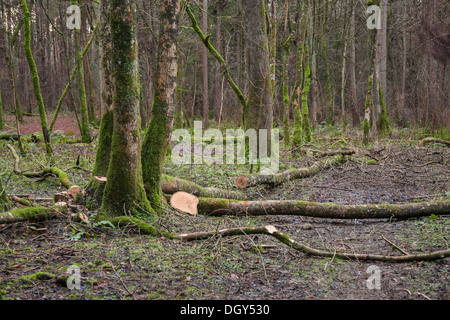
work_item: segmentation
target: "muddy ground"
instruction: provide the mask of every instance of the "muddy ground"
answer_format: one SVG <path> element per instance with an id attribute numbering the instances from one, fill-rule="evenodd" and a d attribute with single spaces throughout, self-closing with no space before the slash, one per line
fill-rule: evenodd
<path id="1" fill-rule="evenodd" d="M 271 300 L 363 299 L 424 300 L 446 300 L 450 298 L 450 258 L 432 262 L 392 263 L 352 261 L 310 256 L 296 251 L 266 236 L 239 236 L 186 243 L 141 235 L 129 230 L 116 230 L 106 227 L 74 223 L 65 218 L 41 223 L 18 223 L 0 226 L 0 299 L 44 300 L 65 299 L 128 299 Z M 314 150 L 328 151 L 349 148 L 359 151 L 344 164 L 321 172 L 313 177 L 289 182 L 279 187 L 261 186 L 245 190 L 249 199 L 295 199 L 342 204 L 363 203 L 400 203 L 450 198 L 450 150 L 438 144 L 419 147 L 417 142 L 424 134 L 407 131 L 397 132 L 393 140 L 382 139 L 366 148 L 361 148 L 359 133 L 351 132 L 344 136 L 337 131 L 317 130 L 312 143 L 303 147 L 308 153 L 301 155 L 282 149 L 280 171 L 314 163 Z M 410 253 L 423 253 L 448 248 L 450 217 L 434 216 L 405 220 L 338 220 L 285 216 L 247 217 L 193 217 L 168 210 L 166 214 L 150 222 L 162 229 L 178 233 L 215 230 L 226 227 L 273 225 L 283 232 L 314 247 L 321 248 L 388 255 L 402 255 L 382 237 Z M 91 174 L 75 166 L 91 171 L 95 158 L 95 144 L 66 144 L 64 134 L 55 134 L 52 138 L 56 166 L 66 170 L 74 183 L 84 186 Z M 0 141 L 0 172 L 9 194 L 33 194 L 33 199 L 50 197 L 55 193 L 63 190 L 56 178 L 30 179 L 12 174 L 13 159 L 4 142 Z M 233 188 L 233 178 L 248 172 L 248 165 L 178 166 L 168 162 L 165 169 L 166 173 L 191 180 L 206 186 Z M 21 160 L 22 170 L 36 170 L 47 162 L 41 143 L 27 142 L 25 146 L 27 153 Z M 70 290 L 66 287 L 69 266 L 79 266 L 82 278 L 80 290 Z M 367 271 L 374 266 L 380 271 L 380 289 L 368 289 L 367 281 L 372 274 Z M 88 217 L 96 213 L 84 211 Z"/>

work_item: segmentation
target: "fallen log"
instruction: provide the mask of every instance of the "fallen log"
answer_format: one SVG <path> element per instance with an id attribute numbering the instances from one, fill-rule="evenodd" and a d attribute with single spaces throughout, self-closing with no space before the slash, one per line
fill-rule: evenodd
<path id="1" fill-rule="evenodd" d="M 438 143 L 446 145 L 448 147 L 450 147 L 450 141 L 448 141 L 431 137 L 428 137 L 424 139 L 420 141 L 419 140 L 419 145 L 422 146 L 423 146 L 428 143 Z"/>
<path id="2" fill-rule="evenodd" d="M 318 153 L 314 156 L 319 158 L 335 156 L 339 155 L 344 156 L 349 156 L 357 154 L 358 152 L 354 150 L 333 151 L 326 151 L 324 152 L 319 150 L 315 150 L 309 149 L 308 151 L 315 153 Z"/>
<path id="3" fill-rule="evenodd" d="M 308 177 L 312 175 L 316 174 L 322 170 L 327 169 L 335 165 L 340 164 L 346 161 L 347 159 L 345 156 L 339 155 L 319 161 L 315 162 L 312 166 L 308 167 L 287 170 L 287 171 L 272 175 L 262 175 L 258 174 L 250 175 L 245 175 L 239 176 L 236 180 L 236 185 L 241 189 L 263 184 L 278 185 L 292 180 L 304 178 Z"/>
<path id="4" fill-rule="evenodd" d="M 244 194 L 240 192 L 223 189 L 213 188 L 206 188 L 199 185 L 193 182 L 186 180 L 162 174 L 161 187 L 163 193 L 170 194 L 174 194 L 181 191 L 189 193 L 198 197 L 213 198 L 220 198 L 242 200 L 246 198 Z"/>
<path id="5" fill-rule="evenodd" d="M 51 207 L 46 207 L 38 206 L 12 210 L 8 212 L 0 213 L 0 224 L 8 224 L 20 222 L 41 222 L 49 220 L 54 219 L 61 215 L 61 212 L 66 213 L 67 211 L 67 203 L 59 203 Z"/>
<path id="6" fill-rule="evenodd" d="M 266 215 L 292 215 L 322 218 L 341 219 L 356 219 L 409 218 L 434 215 L 450 215 L 450 200 L 442 200 L 429 202 L 398 204 L 384 204 L 339 205 L 331 203 L 323 203 L 293 200 L 274 200 L 252 201 L 241 201 L 225 199 L 199 198 L 198 208 L 198 214 L 213 216 L 238 215 L 263 216 Z"/>
<path id="7" fill-rule="evenodd" d="M 204 240 L 215 236 L 219 236 L 223 237 L 227 236 L 246 235 L 259 234 L 271 236 L 290 247 L 294 249 L 310 255 L 324 257 L 333 257 L 343 259 L 368 260 L 376 261 L 393 262 L 429 261 L 450 257 L 450 249 L 432 252 L 427 254 L 409 254 L 398 256 L 390 256 L 371 254 L 366 254 L 350 252 L 341 252 L 336 250 L 332 251 L 313 248 L 301 242 L 291 238 L 291 237 L 279 231 L 273 226 L 269 225 L 270 226 L 256 227 L 232 228 L 209 232 L 199 232 L 184 234 L 176 234 L 172 238 L 184 241 Z"/>

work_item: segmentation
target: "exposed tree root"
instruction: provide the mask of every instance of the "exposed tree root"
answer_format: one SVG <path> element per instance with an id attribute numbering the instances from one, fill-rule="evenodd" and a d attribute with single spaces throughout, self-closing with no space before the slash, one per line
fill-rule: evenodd
<path id="1" fill-rule="evenodd" d="M 245 175 L 241 176 L 236 179 L 236 185 L 240 188 L 246 188 L 262 184 L 278 185 L 292 180 L 304 178 L 311 176 L 318 173 L 322 170 L 327 169 L 333 166 L 346 162 L 347 158 L 341 155 L 337 155 L 320 161 L 318 161 L 311 166 L 297 169 L 291 169 L 284 172 L 273 175 L 262 175 L 258 174 L 250 175 Z"/>
<path id="2" fill-rule="evenodd" d="M 428 143 L 438 143 L 446 145 L 448 147 L 450 147 L 450 141 L 448 141 L 431 137 L 427 137 L 419 142 L 419 145 L 422 146 L 423 146 Z"/>
<path id="3" fill-rule="evenodd" d="M 177 234 L 172 237 L 184 241 L 202 240 L 217 236 L 223 237 L 228 236 L 260 234 L 271 236 L 290 247 L 301 252 L 314 256 L 327 257 L 334 257 L 342 259 L 369 260 L 375 261 L 392 262 L 430 261 L 450 257 L 450 249 L 432 252 L 427 254 L 410 254 L 398 256 L 390 256 L 370 254 L 349 253 L 336 251 L 331 251 L 313 248 L 303 243 L 293 239 L 287 235 L 280 232 L 273 226 L 269 225 L 270 226 L 239 228 L 232 228 L 209 232 L 200 232 L 185 234 Z"/>
<path id="4" fill-rule="evenodd" d="M 428 216 L 432 214 L 439 215 L 450 215 L 450 200 L 417 203 L 397 204 L 374 204 L 352 205 L 338 205 L 331 203 L 322 203 L 292 200 L 241 201 L 222 199 L 199 198 L 198 211 L 199 214 L 214 216 L 235 215 L 248 215 L 252 216 L 269 215 L 293 215 L 323 218 L 346 219 L 369 219 L 392 218 L 411 218 L 415 217 Z"/>

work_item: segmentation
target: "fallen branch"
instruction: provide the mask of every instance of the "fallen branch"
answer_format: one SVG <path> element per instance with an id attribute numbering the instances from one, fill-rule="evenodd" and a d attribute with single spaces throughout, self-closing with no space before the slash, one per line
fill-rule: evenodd
<path id="1" fill-rule="evenodd" d="M 336 156 L 338 155 L 345 156 L 349 156 L 357 154 L 357 151 L 353 150 L 335 151 L 333 151 L 323 152 L 319 150 L 315 150 L 309 149 L 308 151 L 315 153 L 319 153 L 314 156 L 321 158 L 326 157 Z"/>
<path id="2" fill-rule="evenodd" d="M 223 237 L 228 236 L 244 235 L 261 234 L 271 236 L 290 247 L 294 249 L 310 255 L 324 257 L 331 257 L 343 259 L 370 260 L 374 261 L 395 262 L 428 261 L 450 257 L 450 249 L 432 252 L 427 254 L 410 254 L 399 256 L 390 256 L 370 254 L 349 253 L 336 251 L 331 251 L 313 248 L 303 243 L 293 239 L 289 236 L 280 232 L 274 227 L 274 226 L 268 225 L 270 226 L 239 228 L 232 228 L 209 232 L 200 232 L 184 234 L 177 234 L 172 237 L 183 241 L 204 240 L 215 236 L 219 236 Z"/>
<path id="3" fill-rule="evenodd" d="M 174 194 L 177 192 L 183 191 L 189 193 L 198 197 L 215 198 L 220 198 L 241 200 L 245 199 L 245 195 L 241 192 L 215 188 L 206 188 L 199 185 L 193 182 L 186 180 L 169 176 L 167 175 L 162 175 L 161 184 L 161 188 L 163 193 L 170 194 Z"/>
<path id="4" fill-rule="evenodd" d="M 7 143 L 7 147 L 11 152 L 13 156 L 15 161 L 14 162 L 14 172 L 19 175 L 23 172 L 20 170 L 19 163 L 20 159 L 17 153 L 14 148 L 14 147 Z"/>
<path id="5" fill-rule="evenodd" d="M 197 208 L 199 214 L 214 216 L 235 215 L 248 215 L 253 216 L 276 215 L 291 215 L 324 218 L 341 219 L 367 219 L 398 218 L 402 219 L 407 218 L 435 215 L 450 215 L 450 200 L 443 200 L 428 202 L 400 204 L 372 204 L 350 205 L 339 205 L 331 203 L 322 203 L 293 200 L 274 200 L 252 201 L 241 201 L 226 199 L 199 198 L 199 203 Z"/>
<path id="6" fill-rule="evenodd" d="M 8 224 L 20 222 L 41 222 L 57 218 L 61 215 L 61 212 L 67 212 L 67 204 L 63 203 L 59 203 L 52 207 L 41 207 L 43 206 L 25 208 L 12 210 L 8 212 L 0 213 L 0 224 Z"/>
<path id="7" fill-rule="evenodd" d="M 64 171 L 58 168 L 52 167 L 47 167 L 49 168 L 44 168 L 41 172 L 37 172 L 23 173 L 23 175 L 29 178 L 38 178 L 43 177 L 47 174 L 52 174 L 58 177 L 60 182 L 65 188 L 69 189 L 75 185 L 70 181 L 70 180 L 67 175 Z"/>
<path id="8" fill-rule="evenodd" d="M 291 169 L 284 172 L 273 175 L 262 175 L 258 174 L 250 175 L 242 175 L 236 179 L 236 184 L 240 189 L 258 185 L 263 184 L 278 185 L 292 180 L 304 178 L 318 173 L 322 170 L 327 169 L 335 165 L 345 162 L 347 159 L 346 157 L 339 155 L 333 157 L 322 160 L 315 163 L 311 166 L 297 169 Z"/>
<path id="9" fill-rule="evenodd" d="M 450 147 L 450 141 L 448 141 L 431 137 L 427 137 L 419 142 L 419 145 L 422 146 L 423 146 L 428 143 L 438 143 L 446 145 L 448 147 Z"/>

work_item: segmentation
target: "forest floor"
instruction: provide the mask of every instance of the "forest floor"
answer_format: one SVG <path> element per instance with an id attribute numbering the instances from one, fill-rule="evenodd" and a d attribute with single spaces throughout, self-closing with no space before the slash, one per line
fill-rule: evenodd
<path id="1" fill-rule="evenodd" d="M 90 299 L 205 299 L 288 300 L 345 299 L 450 300 L 450 258 L 429 262 L 395 263 L 348 260 L 310 256 L 296 251 L 267 236 L 238 236 L 187 243 L 142 235 L 133 232 L 102 227 L 93 228 L 85 223 L 76 223 L 63 218 L 42 223 L 18 223 L 0 226 L 0 299 Z M 359 152 L 347 162 L 305 179 L 295 180 L 274 188 L 263 186 L 245 189 L 249 199 L 293 199 L 342 204 L 371 203 L 399 203 L 437 200 L 450 197 L 450 149 L 438 144 L 419 147 L 418 140 L 424 137 L 423 132 L 408 130 L 397 131 L 391 139 L 380 139 L 366 148 L 362 148 L 360 133 L 353 130 L 345 135 L 335 129 L 321 127 L 314 132 L 314 141 L 303 148 L 324 151 L 354 149 Z M 227 227 L 274 225 L 281 231 L 314 247 L 388 255 L 401 255 L 383 237 L 410 253 L 423 253 L 448 248 L 450 221 L 448 216 L 433 216 L 404 220 L 340 220 L 287 216 L 241 217 L 212 217 L 183 215 L 168 209 L 166 214 L 156 218 L 151 223 L 163 230 L 179 233 L 214 230 Z M 66 144 L 64 134 L 54 134 L 52 138 L 56 166 L 65 169 L 73 183 L 84 186 L 91 174 L 74 167 L 78 157 L 78 167 L 91 171 L 95 160 L 96 144 Z M 49 197 L 63 189 L 56 178 L 31 179 L 13 174 L 13 159 L 4 141 L 0 141 L 0 173 L 9 194 L 33 195 L 33 199 Z M 201 185 L 232 189 L 234 178 L 249 171 L 248 165 L 205 165 L 179 166 L 168 162 L 164 168 L 168 174 L 194 181 Z M 47 162 L 42 143 L 25 142 L 27 154 L 21 158 L 21 170 L 35 170 Z M 300 156 L 282 148 L 280 171 L 312 164 L 316 160 L 311 152 Z M 67 279 L 67 268 L 73 265 L 79 266 L 82 278 L 81 290 L 69 290 L 61 279 Z M 381 276 L 381 289 L 368 289 L 367 282 L 370 266 L 378 266 Z M 88 217 L 96 213 L 84 211 Z"/>

